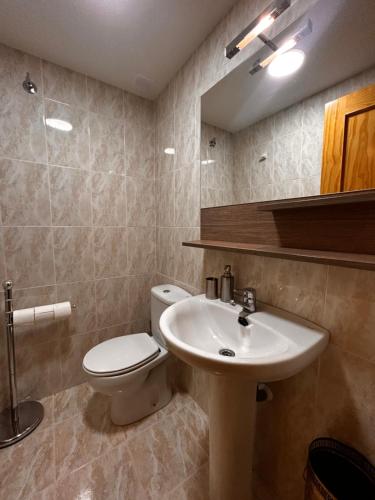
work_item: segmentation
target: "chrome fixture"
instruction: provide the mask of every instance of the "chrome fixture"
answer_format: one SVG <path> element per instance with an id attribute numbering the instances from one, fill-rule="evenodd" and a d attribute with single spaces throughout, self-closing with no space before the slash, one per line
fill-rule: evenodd
<path id="1" fill-rule="evenodd" d="M 252 75 L 272 64 L 272 62 L 284 54 L 289 53 L 297 44 L 300 41 L 310 34 L 312 33 L 312 22 L 310 18 L 301 28 L 292 35 L 286 37 L 283 41 L 276 43 L 263 35 L 259 36 L 259 37 L 265 44 L 268 47 L 272 50 L 272 53 L 268 56 L 264 58 L 260 58 L 254 63 L 252 69 L 248 72 Z"/>
<path id="2" fill-rule="evenodd" d="M 218 299 L 218 279 L 215 277 L 207 277 L 206 280 L 206 294 L 205 294 L 207 299 L 214 300 Z"/>
<path id="3" fill-rule="evenodd" d="M 36 94 L 37 92 L 37 87 L 35 83 L 30 79 L 30 75 L 28 71 L 26 74 L 25 80 L 24 80 L 22 85 L 25 91 L 30 94 Z"/>
<path id="4" fill-rule="evenodd" d="M 233 299 L 234 281 L 234 277 L 231 271 L 231 265 L 225 265 L 224 272 L 220 279 L 220 300 L 223 302 L 229 302 Z"/>
<path id="5" fill-rule="evenodd" d="M 238 305 L 242 306 L 242 310 L 239 314 L 238 318 L 238 322 L 243 326 L 248 326 L 249 322 L 248 323 L 247 317 L 251 314 L 256 312 L 256 289 L 249 287 L 237 290 L 236 288 L 234 291 L 234 298 L 231 302 L 232 305 Z"/>
<path id="6" fill-rule="evenodd" d="M 16 443 L 32 432 L 42 421 L 44 414 L 43 406 L 39 402 L 33 401 L 25 401 L 18 404 L 17 392 L 16 369 L 14 335 L 13 310 L 13 302 L 12 291 L 13 285 L 12 281 L 8 280 L 3 283 L 5 302 L 5 332 L 7 340 L 8 366 L 8 370 L 10 393 L 10 407 L 3 411 L 0 415 L 0 449 Z"/>
<path id="7" fill-rule="evenodd" d="M 258 37 L 262 39 L 260 36 L 264 30 L 271 26 L 277 17 L 278 17 L 290 6 L 291 0 L 275 0 L 266 8 L 226 47 L 225 52 L 226 57 L 229 59 L 233 58 L 237 53 Z"/>

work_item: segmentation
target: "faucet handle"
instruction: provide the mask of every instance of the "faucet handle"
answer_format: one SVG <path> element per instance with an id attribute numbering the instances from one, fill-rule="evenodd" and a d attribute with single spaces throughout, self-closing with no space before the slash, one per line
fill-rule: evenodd
<path id="1" fill-rule="evenodd" d="M 252 312 L 256 312 L 256 292 L 255 288 L 249 287 L 244 287 L 246 288 L 239 289 L 235 289 L 234 292 L 235 301 L 239 304 L 248 309 Z"/>

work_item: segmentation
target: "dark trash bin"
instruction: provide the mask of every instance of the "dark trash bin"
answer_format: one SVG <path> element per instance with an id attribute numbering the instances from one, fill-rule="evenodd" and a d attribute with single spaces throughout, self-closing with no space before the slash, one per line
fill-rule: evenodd
<path id="1" fill-rule="evenodd" d="M 366 458 L 354 449 L 339 442 L 331 438 L 318 438 L 311 443 L 309 450 L 308 463 L 305 472 L 305 478 L 306 482 L 305 491 L 305 500 L 375 500 L 375 468 Z"/>

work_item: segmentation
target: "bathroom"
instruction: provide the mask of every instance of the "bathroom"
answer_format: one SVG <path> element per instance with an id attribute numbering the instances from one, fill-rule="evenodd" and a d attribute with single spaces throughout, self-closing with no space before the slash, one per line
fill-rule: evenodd
<path id="1" fill-rule="evenodd" d="M 9 324 L 0 340 L 0 368 L 1 442 L 11 398 L 8 379 L 10 331 L 14 337 L 17 395 L 22 416 L 22 403 L 41 402 L 43 416 L 32 431 L 0 448 L 0 500 L 145 500 L 297 500 L 317 498 L 306 493 L 309 447 L 316 438 L 331 438 L 359 452 L 370 463 L 375 463 L 375 314 L 374 184 L 322 190 L 333 138 L 326 136 L 327 104 L 368 89 L 370 125 L 360 140 L 361 161 L 374 171 L 375 58 L 373 54 L 375 9 L 373 0 L 180 0 L 82 2 L 0 0 L 0 279 L 12 281 L 12 290 L 1 289 L 1 312 Z M 219 371 L 237 367 L 238 356 L 196 356 L 173 341 L 173 315 L 189 303 L 193 316 L 198 299 L 224 319 L 216 324 L 218 333 L 241 308 L 245 299 L 231 293 L 236 305 L 206 298 L 220 296 L 223 281 L 236 289 L 255 289 L 251 298 L 261 312 L 269 307 L 279 319 L 290 313 L 295 325 L 307 325 L 322 340 L 310 360 L 286 375 L 253 378 L 226 377 Z M 296 55 L 305 50 L 303 65 L 294 74 L 273 79 L 259 62 L 276 52 L 275 46 L 297 32 Z M 56 304 L 70 307 L 60 318 L 24 321 L 20 312 Z M 121 365 L 125 357 L 138 354 L 140 341 L 148 354 L 129 363 L 147 378 L 135 386 L 131 371 Z M 250 33 L 275 8 L 275 17 L 251 38 Z M 207 333 L 203 328 L 193 339 L 202 347 Z M 120 389 L 102 385 L 121 376 Z M 236 351 L 229 327 L 226 348 Z M 235 280 L 220 279 L 227 265 Z M 99 371 L 121 371 L 116 377 L 100 376 Z M 244 318 L 256 323 L 257 310 Z M 192 317 L 178 323 L 195 325 Z"/>

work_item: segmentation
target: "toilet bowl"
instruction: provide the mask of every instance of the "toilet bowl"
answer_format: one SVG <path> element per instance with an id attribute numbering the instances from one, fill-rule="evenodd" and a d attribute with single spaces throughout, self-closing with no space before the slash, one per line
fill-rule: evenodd
<path id="1" fill-rule="evenodd" d="M 171 400 L 172 392 L 167 374 L 167 362 L 169 355 L 159 327 L 160 316 L 165 309 L 176 302 L 191 296 L 188 292 L 174 285 L 159 285 L 151 288 L 151 326 L 152 336 L 146 333 L 139 333 L 117 337 L 100 343 L 87 352 L 83 360 L 82 366 L 90 384 L 95 391 L 111 396 L 111 421 L 117 425 L 126 425 L 141 419 L 165 406 Z"/>

